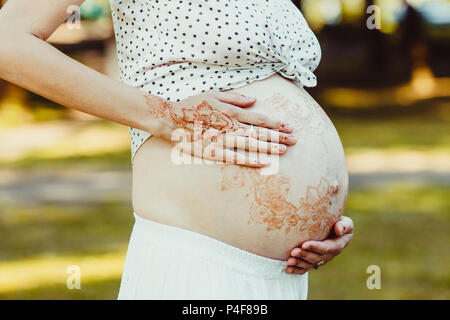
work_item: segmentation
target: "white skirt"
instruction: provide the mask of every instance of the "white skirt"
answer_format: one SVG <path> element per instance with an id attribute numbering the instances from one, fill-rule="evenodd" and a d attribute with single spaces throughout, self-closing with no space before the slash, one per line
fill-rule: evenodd
<path id="1" fill-rule="evenodd" d="M 125 263 L 118 299 L 240 299 L 307 299 L 308 275 L 296 275 L 285 272 L 286 261 L 271 259 L 245 251 L 204 235 L 179 228 L 165 225 L 141 218 L 135 214 L 135 223 L 132 231 Z"/>

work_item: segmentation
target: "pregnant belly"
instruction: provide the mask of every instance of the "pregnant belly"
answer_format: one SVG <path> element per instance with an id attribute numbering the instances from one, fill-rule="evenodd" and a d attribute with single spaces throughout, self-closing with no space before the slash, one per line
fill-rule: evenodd
<path id="1" fill-rule="evenodd" d="M 147 219 L 204 234 L 244 250 L 271 258 L 285 260 L 292 248 L 309 239 L 321 240 L 327 237 L 333 225 L 343 212 L 348 190 L 348 174 L 342 145 L 333 124 L 321 108 L 305 90 L 279 75 L 275 74 L 267 78 L 233 90 L 243 94 L 256 97 L 258 101 L 250 109 L 285 121 L 294 127 L 297 144 L 288 148 L 287 153 L 277 158 L 273 156 L 270 167 L 263 169 L 249 168 L 233 165 L 202 163 L 178 164 L 172 160 L 172 144 L 155 137 L 148 139 L 136 153 L 133 164 L 133 206 L 136 213 Z"/>

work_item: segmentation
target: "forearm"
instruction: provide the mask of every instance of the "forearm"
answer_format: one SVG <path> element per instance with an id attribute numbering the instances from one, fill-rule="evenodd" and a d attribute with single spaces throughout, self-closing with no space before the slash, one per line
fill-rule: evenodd
<path id="1" fill-rule="evenodd" d="M 65 55 L 49 44 L 31 34 L 17 32 L 16 34 L 0 35 L 0 77 L 10 82 L 43 96 L 64 106 L 125 125 L 156 133 L 159 126 L 157 119 L 152 119 L 148 112 L 148 106 L 143 92 L 139 89 L 128 86 L 110 78 L 84 65 Z"/>

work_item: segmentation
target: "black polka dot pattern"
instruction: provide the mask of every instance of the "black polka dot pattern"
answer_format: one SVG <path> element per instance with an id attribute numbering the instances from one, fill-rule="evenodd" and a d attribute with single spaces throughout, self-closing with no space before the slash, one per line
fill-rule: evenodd
<path id="1" fill-rule="evenodd" d="M 122 82 L 171 101 L 177 101 L 210 90 L 223 90 L 241 87 L 256 80 L 261 80 L 277 72 L 301 86 L 313 87 L 317 84 L 314 72 L 320 62 L 321 52 L 320 45 L 301 13 L 291 0 L 256 0 L 252 1 L 232 0 L 110 0 L 116 40 L 120 77 Z M 139 147 L 151 134 L 134 128 L 129 128 L 132 140 L 132 158 Z"/>

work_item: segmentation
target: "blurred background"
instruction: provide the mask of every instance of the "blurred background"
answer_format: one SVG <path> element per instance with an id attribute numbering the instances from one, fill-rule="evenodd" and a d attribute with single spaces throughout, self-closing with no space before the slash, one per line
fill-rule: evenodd
<path id="1" fill-rule="evenodd" d="M 450 2 L 443 0 L 378 0 L 305 0 L 296 2 L 319 38 L 324 57 L 317 71 L 319 85 L 310 91 L 334 122 L 344 144 L 350 173 L 350 192 L 345 214 L 353 218 L 356 226 L 354 241 L 336 260 L 317 271 L 310 272 L 310 299 L 450 299 L 450 60 Z M 0 299 L 116 299 L 128 241 L 133 221 L 130 197 L 130 140 L 126 128 L 68 109 L 0 80 Z M 85 64 L 117 79 L 114 37 L 107 0 L 88 0 L 82 7 L 81 29 L 70 29 L 62 25 L 49 40 L 57 48 Z M 371 264 L 381 267 L 381 290 L 370 290 L 366 287 L 367 269 Z M 67 268 L 71 265 L 81 266 L 81 290 L 66 289 Z M 380 7 L 381 29 L 369 29 L 365 23 L 373 13 L 365 12 L 370 4 Z"/>

